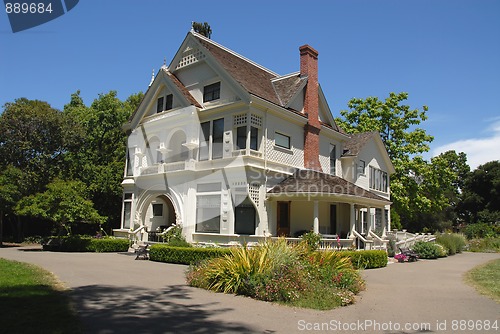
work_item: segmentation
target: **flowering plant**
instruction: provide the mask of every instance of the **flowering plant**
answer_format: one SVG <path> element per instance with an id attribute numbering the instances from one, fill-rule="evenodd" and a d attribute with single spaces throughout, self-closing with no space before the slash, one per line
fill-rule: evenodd
<path id="1" fill-rule="evenodd" d="M 407 256 L 405 254 L 401 253 L 397 254 L 393 257 L 397 260 L 399 261 L 397 262 L 404 262 L 407 258 Z"/>

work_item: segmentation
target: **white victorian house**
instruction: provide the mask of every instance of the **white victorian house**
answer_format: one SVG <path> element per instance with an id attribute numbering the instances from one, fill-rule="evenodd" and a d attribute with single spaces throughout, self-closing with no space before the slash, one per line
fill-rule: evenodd
<path id="1" fill-rule="evenodd" d="M 127 165 L 123 182 L 123 208 L 121 228 L 114 230 L 114 234 L 144 241 L 155 241 L 158 233 L 174 223 L 182 225 L 184 235 L 189 242 L 229 244 L 258 241 L 264 238 L 282 236 L 293 237 L 310 230 L 323 234 L 323 246 L 354 246 L 368 248 L 384 244 L 381 238 L 390 227 L 390 200 L 389 178 L 394 169 L 379 135 L 375 133 L 348 135 L 337 126 L 318 82 L 318 52 L 306 44 L 299 48 L 300 71 L 281 76 L 191 30 L 187 35 L 169 66 L 163 66 L 151 83 L 142 102 L 124 127 L 129 135 Z"/>

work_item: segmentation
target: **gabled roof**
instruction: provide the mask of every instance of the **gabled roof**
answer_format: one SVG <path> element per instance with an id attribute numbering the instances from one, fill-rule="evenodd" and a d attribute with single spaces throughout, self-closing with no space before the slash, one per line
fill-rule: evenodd
<path id="1" fill-rule="evenodd" d="M 277 77 L 277 74 L 260 66 L 238 54 L 225 48 L 201 35 L 194 32 L 191 32 L 205 49 L 209 51 L 212 55 L 233 78 L 247 91 L 251 94 L 255 95 L 275 104 L 281 105 L 280 101 L 275 92 L 271 80 Z"/>
<path id="2" fill-rule="evenodd" d="M 182 94 L 190 104 L 195 106 L 201 109 L 201 105 L 194 98 L 187 89 L 180 81 L 175 75 L 170 72 L 166 68 L 162 68 L 162 69 L 168 76 L 177 87 Z"/>
<path id="3" fill-rule="evenodd" d="M 354 134 L 350 134 L 348 140 L 344 144 L 344 151 L 341 158 L 347 158 L 354 157 L 358 156 L 368 142 L 373 141 L 378 147 L 387 166 L 389 175 L 395 173 L 394 167 L 379 133 L 375 131 L 370 132 L 366 132 Z"/>
<path id="4" fill-rule="evenodd" d="M 346 157 L 349 156 L 357 156 L 368 141 L 372 139 L 378 132 L 365 132 L 361 133 L 353 134 L 349 135 L 349 139 L 345 142 L 344 147 L 344 151 L 342 156 Z"/>
<path id="5" fill-rule="evenodd" d="M 201 108 L 201 105 L 194 98 L 189 91 L 174 74 L 169 71 L 166 67 L 162 67 L 152 82 L 148 89 L 144 95 L 143 99 L 139 105 L 129 118 L 127 123 L 124 125 L 124 129 L 130 129 L 133 122 L 136 126 L 139 121 L 137 118 L 139 114 L 142 116 L 146 111 L 147 105 L 143 104 L 153 99 L 162 83 L 171 87 L 172 93 L 182 96 L 185 105 L 192 105 Z"/>
<path id="6" fill-rule="evenodd" d="M 282 195 L 289 196 L 299 196 L 303 195 L 310 196 L 330 196 L 334 195 L 341 196 L 349 196 L 361 198 L 368 200 L 390 203 L 390 201 L 376 194 L 347 181 L 340 177 L 312 170 L 299 169 L 292 175 L 288 177 L 268 191 L 268 194 L 276 196 Z"/>
<path id="7" fill-rule="evenodd" d="M 273 87 L 279 99 L 282 106 L 288 107 L 290 103 L 293 99 L 306 84 L 307 82 L 307 78 L 301 77 L 299 73 L 295 73 L 290 75 L 276 78 L 272 80 Z"/>

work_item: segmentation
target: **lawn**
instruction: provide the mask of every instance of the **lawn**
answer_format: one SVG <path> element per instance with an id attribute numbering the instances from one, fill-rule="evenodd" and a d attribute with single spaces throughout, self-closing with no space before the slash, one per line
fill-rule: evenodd
<path id="1" fill-rule="evenodd" d="M 500 258 L 489 262 L 485 264 L 474 268 L 466 273 L 466 281 L 476 288 L 480 293 L 489 297 L 500 303 L 500 285 L 497 283 L 500 282 Z"/>
<path id="2" fill-rule="evenodd" d="M 81 333 L 81 328 L 78 320 L 71 308 L 68 296 L 52 274 L 38 267 L 28 264 L 14 261 L 10 261 L 0 258 L 0 333 Z"/>

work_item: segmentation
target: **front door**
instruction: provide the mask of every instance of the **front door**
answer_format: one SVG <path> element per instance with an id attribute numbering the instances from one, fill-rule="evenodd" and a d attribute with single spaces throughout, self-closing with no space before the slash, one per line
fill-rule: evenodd
<path id="1" fill-rule="evenodd" d="M 330 234 L 334 235 L 337 234 L 337 206 L 333 204 L 331 205 L 330 206 Z"/>
<path id="2" fill-rule="evenodd" d="M 280 236 L 289 236 L 290 234 L 290 221 L 289 217 L 290 209 L 290 202 L 277 202 L 277 235 Z"/>

